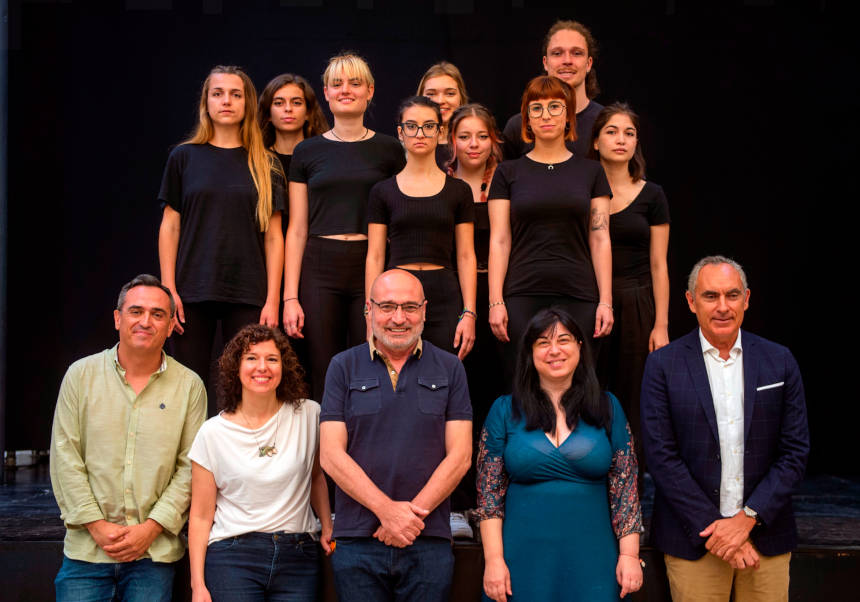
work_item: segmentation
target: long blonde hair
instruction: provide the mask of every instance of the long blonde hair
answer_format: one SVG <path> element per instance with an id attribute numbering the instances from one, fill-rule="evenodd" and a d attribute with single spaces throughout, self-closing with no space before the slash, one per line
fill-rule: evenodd
<path id="1" fill-rule="evenodd" d="M 267 231 L 272 210 L 272 171 L 274 164 L 274 156 L 264 147 L 261 131 L 257 122 L 257 95 L 253 83 L 246 73 L 240 67 L 218 65 L 212 69 L 203 84 L 199 105 L 199 121 L 195 131 L 183 144 L 206 144 L 214 137 L 214 128 L 208 110 L 208 94 L 212 76 L 216 74 L 226 74 L 237 75 L 243 82 L 245 102 L 245 111 L 240 127 L 240 135 L 241 143 L 248 153 L 248 165 L 251 176 L 258 194 L 257 217 L 262 233 Z"/>

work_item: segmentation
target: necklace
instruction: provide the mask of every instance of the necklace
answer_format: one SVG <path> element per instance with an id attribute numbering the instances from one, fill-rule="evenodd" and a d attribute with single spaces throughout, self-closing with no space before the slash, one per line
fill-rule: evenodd
<path id="1" fill-rule="evenodd" d="M 365 131 L 363 135 L 357 139 L 355 140 L 345 140 L 339 137 L 334 130 L 334 128 L 331 129 L 330 132 L 338 141 L 347 142 L 354 142 L 363 140 L 367 135 L 369 131 L 367 127 L 365 127 Z"/>
<path id="2" fill-rule="evenodd" d="M 270 457 L 276 455 L 277 451 L 275 444 L 276 443 L 279 430 L 280 406 L 276 414 L 276 429 L 274 439 L 272 445 L 261 445 L 252 427 L 240 407 L 237 409 L 239 413 L 252 433 L 252 436 L 257 444 L 258 448 L 258 457 Z"/>

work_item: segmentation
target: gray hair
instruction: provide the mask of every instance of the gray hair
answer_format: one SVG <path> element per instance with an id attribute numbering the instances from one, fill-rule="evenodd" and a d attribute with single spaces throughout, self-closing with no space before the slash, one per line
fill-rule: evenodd
<path id="1" fill-rule="evenodd" d="M 741 265 L 732 259 L 721 255 L 711 255 L 700 259 L 693 267 L 688 278 L 687 290 L 691 295 L 695 296 L 695 288 L 700 270 L 707 265 L 714 265 L 727 264 L 736 270 L 740 277 L 743 287 L 744 293 L 748 288 L 747 277 Z"/>
<path id="2" fill-rule="evenodd" d="M 168 288 L 164 286 L 158 278 L 149 274 L 140 274 L 121 287 L 118 298 L 116 310 L 121 311 L 126 299 L 128 291 L 139 286 L 148 286 L 158 288 L 165 292 L 169 299 L 170 311 L 170 318 L 174 316 L 176 310 L 175 301 L 171 292 Z"/>

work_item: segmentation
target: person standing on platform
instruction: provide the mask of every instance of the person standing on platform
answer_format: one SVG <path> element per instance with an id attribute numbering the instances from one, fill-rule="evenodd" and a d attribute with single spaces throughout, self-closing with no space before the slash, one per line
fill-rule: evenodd
<path id="1" fill-rule="evenodd" d="M 276 159 L 264 146 L 256 118 L 257 96 L 251 79 L 237 66 L 215 66 L 204 82 L 199 105 L 199 122 L 194 136 L 170 152 L 158 197 L 163 210 L 158 242 L 162 281 L 172 291 L 177 309 L 173 344 L 176 357 L 208 383 L 213 352 L 217 326 L 220 321 L 223 341 L 228 341 L 245 325 L 258 322 L 273 327 L 277 326 L 283 259 L 281 212 L 284 207 L 284 184 L 275 166 Z M 214 399 L 210 414 L 215 414 Z"/>
<path id="2" fill-rule="evenodd" d="M 442 61 L 431 66 L 425 73 L 420 80 L 416 94 L 420 96 L 426 96 L 438 104 L 441 110 L 441 126 L 438 133 L 438 144 L 435 150 L 435 157 L 438 167 L 445 171 L 455 151 L 449 143 L 449 137 L 448 126 L 453 113 L 458 107 L 468 103 L 468 96 L 463 78 L 458 68 L 450 62 Z"/>
<path id="3" fill-rule="evenodd" d="M 356 54 L 343 54 L 331 58 L 323 75 L 324 93 L 334 118 L 334 127 L 323 134 L 299 143 L 294 152 L 289 175 L 290 220 L 287 232 L 284 295 L 284 329 L 291 338 L 307 338 L 312 399 L 322 399 L 327 366 L 335 354 L 366 339 L 366 322 L 363 315 L 365 296 L 364 276 L 367 251 L 367 227 L 366 212 L 369 193 L 374 184 L 399 172 L 405 164 L 403 148 L 395 138 L 368 129 L 364 124 L 364 117 L 375 90 L 373 77 L 367 63 Z"/>
<path id="4" fill-rule="evenodd" d="M 116 346 L 73 363 L 66 373 L 60 389 L 52 428 L 50 473 L 53 489 L 66 529 L 63 564 L 55 580 L 57 600 L 112 599 L 138 602 L 171 601 L 175 562 L 183 557 L 186 549 L 179 534 L 185 522 L 190 500 L 191 468 L 187 453 L 206 415 L 206 393 L 200 377 L 164 353 L 163 344 L 173 329 L 175 308 L 171 293 L 155 276 L 141 274 L 122 287 L 113 319 L 120 339 Z"/>
<path id="5" fill-rule="evenodd" d="M 407 155 L 406 167 L 400 173 L 377 184 L 371 190 L 367 213 L 368 225 L 368 253 L 366 262 L 365 285 L 368 298 L 372 284 L 384 268 L 387 248 L 390 252 L 388 266 L 407 270 L 421 281 L 423 289 L 429 292 L 423 336 L 439 348 L 454 353 L 462 360 L 471 351 L 475 338 L 476 318 L 475 309 L 476 263 L 474 247 L 474 204 L 467 184 L 446 174 L 437 167 L 434 156 L 441 119 L 439 105 L 424 96 L 414 96 L 404 101 L 399 109 L 397 131 Z M 452 260 L 452 239 L 455 244 L 456 272 Z"/>
<path id="6" fill-rule="evenodd" d="M 751 296 L 743 269 L 733 260 L 718 255 L 705 257 L 694 266 L 688 279 L 687 301 L 700 327 L 648 356 L 642 387 L 641 410 L 644 448 L 656 487 L 650 542 L 664 553 L 672 597 L 675 602 L 716 601 L 788 601 L 790 552 L 798 542 L 790 495 L 803 476 L 810 449 L 803 383 L 797 363 L 787 348 L 740 329 Z"/>
<path id="7" fill-rule="evenodd" d="M 471 464 L 471 409 L 464 368 L 456 357 L 421 339 L 426 302 L 420 281 L 407 271 L 396 269 L 381 274 L 374 282 L 368 304 L 372 335 L 366 343 L 336 355 L 329 368 L 320 418 L 321 464 L 337 485 L 335 496 L 335 551 L 331 557 L 337 592 L 341 602 L 448 601 L 454 567 L 448 498 Z"/>
<path id="8" fill-rule="evenodd" d="M 612 249 L 612 292 L 615 320 L 612 332 L 602 348 L 598 364 L 607 381 L 607 388 L 617 396 L 627 416 L 636 444 L 637 457 L 642 458 L 639 400 L 645 362 L 649 352 L 669 344 L 668 313 L 669 285 L 667 258 L 670 225 L 668 203 L 660 185 L 645 181 L 645 163 L 639 140 L 639 118 L 627 104 L 615 103 L 603 109 L 597 117 L 591 137 L 589 158 L 601 160 L 612 191 L 609 227 Z M 645 470 L 644 460 L 640 460 L 640 483 Z"/>
<path id="9" fill-rule="evenodd" d="M 597 44 L 590 30 L 579 22 L 570 20 L 558 20 L 546 34 L 543 44 L 543 67 L 547 74 L 563 80 L 574 90 L 575 100 L 575 136 L 567 141 L 567 148 L 578 157 L 584 157 L 588 154 L 590 135 L 596 116 L 604 106 L 592 100 L 599 92 L 595 68 L 598 53 Z M 510 118 L 503 129 L 505 159 L 515 159 L 531 151 L 533 147 L 533 141 L 524 140 L 522 133 L 522 116 L 518 113 Z"/>

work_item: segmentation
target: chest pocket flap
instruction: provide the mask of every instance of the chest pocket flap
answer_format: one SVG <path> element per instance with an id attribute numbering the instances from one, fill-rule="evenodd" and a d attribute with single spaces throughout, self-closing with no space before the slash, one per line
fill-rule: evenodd
<path id="1" fill-rule="evenodd" d="M 448 400 L 448 378 L 444 376 L 423 376 L 418 378 L 418 385 L 419 409 L 423 413 L 441 416 L 445 414 Z"/>
<path id="2" fill-rule="evenodd" d="M 350 415 L 356 416 L 374 414 L 379 412 L 381 408 L 381 391 L 378 378 L 352 379 L 349 384 L 349 405 L 348 410 Z"/>

